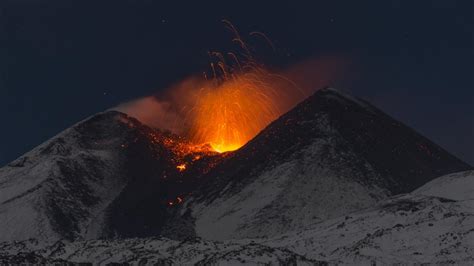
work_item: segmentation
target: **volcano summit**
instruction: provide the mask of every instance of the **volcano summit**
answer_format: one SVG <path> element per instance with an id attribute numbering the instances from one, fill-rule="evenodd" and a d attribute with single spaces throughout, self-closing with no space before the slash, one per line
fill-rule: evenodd
<path id="1" fill-rule="evenodd" d="M 0 242 L 0 263 L 30 262 L 37 263 L 70 262 L 195 264 L 224 263 L 253 263 L 308 264 L 370 262 L 397 263 L 416 262 L 447 263 L 472 263 L 474 251 L 474 203 L 470 192 L 474 183 L 472 167 L 456 158 L 435 144 L 366 102 L 332 89 L 322 89 L 274 121 L 239 150 L 219 154 L 207 145 L 196 145 L 177 135 L 148 127 L 133 117 L 114 111 L 97 114 L 75 125 L 0 169 Z"/>

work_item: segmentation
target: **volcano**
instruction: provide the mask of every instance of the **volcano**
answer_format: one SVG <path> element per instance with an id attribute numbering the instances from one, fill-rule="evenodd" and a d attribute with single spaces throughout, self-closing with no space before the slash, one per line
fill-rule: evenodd
<path id="1" fill-rule="evenodd" d="M 119 112 L 111 111 L 98 114 L 79 123 L 19 158 L 0 170 L 1 182 L 1 228 L 10 229 L 1 233 L 2 240 L 11 240 L 31 238 L 45 239 L 76 239 L 119 236 L 136 236 L 160 234 L 159 229 L 168 213 L 168 206 L 187 193 L 200 180 L 189 176 L 200 176 L 194 172 L 204 172 L 222 156 L 205 148 L 192 150 L 187 142 L 177 136 L 147 127 L 137 120 Z M 190 170 L 182 172 L 179 166 L 187 164 Z M 196 157 L 202 158 L 198 163 Z"/>
<path id="2" fill-rule="evenodd" d="M 201 237 L 219 240 L 236 238 L 269 237 L 295 230 L 301 230 L 315 223 L 375 205 L 379 201 L 401 193 L 408 193 L 436 177 L 449 173 L 470 169 L 471 167 L 448 153 L 438 146 L 366 102 L 329 88 L 321 90 L 272 123 L 244 147 L 227 157 L 207 175 L 208 180 L 187 203 L 182 213 L 192 214 L 196 225 L 196 234 Z"/>
<path id="3" fill-rule="evenodd" d="M 418 196 L 403 201 L 395 198 L 420 188 L 426 183 L 440 184 L 438 190 L 452 186 L 452 182 L 437 182 L 439 176 L 472 169 L 469 165 L 456 158 L 432 142 L 368 103 L 330 88 L 320 90 L 266 127 L 253 139 L 235 152 L 215 153 L 210 146 L 196 145 L 177 135 L 148 127 L 136 119 L 120 112 L 112 111 L 97 114 L 75 125 L 0 169 L 0 242 L 0 253 L 6 262 L 27 261 L 25 257 L 15 257 L 15 251 L 33 252 L 31 259 L 46 262 L 71 258 L 66 252 L 48 253 L 44 250 L 61 250 L 50 245 L 56 241 L 73 241 L 75 248 L 98 245 L 127 246 L 135 250 L 146 243 L 180 249 L 187 245 L 183 254 L 208 254 L 207 262 L 229 261 L 251 253 L 253 258 L 273 254 L 278 263 L 291 259 L 301 262 L 315 262 L 324 260 L 324 256 L 302 256 L 298 239 L 304 239 L 310 230 L 322 230 L 334 222 L 351 224 L 352 231 L 365 226 L 364 219 L 375 224 L 394 208 L 415 205 L 424 210 L 436 207 L 453 210 L 452 217 L 472 216 L 467 207 L 455 207 L 453 202 L 460 199 L 433 200 L 442 194 Z M 177 262 L 198 262 L 188 257 L 177 260 L 174 253 L 159 259 Z M 210 253 L 201 247 L 214 245 L 217 253 Z M 467 224 L 465 237 L 472 237 L 474 231 Z M 367 218 L 357 220 L 350 218 L 357 212 Z M 355 254 L 354 250 L 336 254 L 349 257 Z M 460 220 L 446 220 L 445 229 Z M 346 247 L 347 243 L 331 244 L 333 248 Z M 282 240 L 290 236 L 293 241 L 286 246 Z M 435 234 L 420 236 L 435 241 Z M 472 244 L 461 244 L 459 248 L 472 248 Z M 341 234 L 345 227 L 333 229 Z M 94 239 L 104 239 L 102 244 L 97 244 Z M 440 211 L 440 215 L 448 215 L 448 211 Z M 404 215 L 415 215 L 415 210 Z M 73 262 L 83 262 L 79 257 Z M 129 240 L 138 237 L 143 240 Z"/>

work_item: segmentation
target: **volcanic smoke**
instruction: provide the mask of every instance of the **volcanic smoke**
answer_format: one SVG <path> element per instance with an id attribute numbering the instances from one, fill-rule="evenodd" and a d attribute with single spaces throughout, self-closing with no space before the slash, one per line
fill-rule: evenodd
<path id="1" fill-rule="evenodd" d="M 248 66 L 250 70 L 246 71 L 233 72 L 224 68 L 221 69 L 224 80 L 217 85 L 210 85 L 199 90 L 195 96 L 195 104 L 184 114 L 189 123 L 188 135 L 195 143 L 209 143 L 215 151 L 222 152 L 236 150 L 253 138 L 259 131 L 280 115 L 283 108 L 284 99 L 289 97 L 285 91 L 276 86 L 279 77 L 274 76 L 258 65 Z M 293 85 L 286 81 L 288 87 Z"/>
<path id="2" fill-rule="evenodd" d="M 325 86 L 334 75 L 336 68 L 341 66 L 340 61 L 326 58 L 317 62 L 311 61 L 290 69 L 290 77 L 284 73 L 269 70 L 253 58 L 248 48 L 232 24 L 225 22 L 232 31 L 236 37 L 232 40 L 237 43 L 243 52 L 238 54 L 211 52 L 210 56 L 213 61 L 210 65 L 210 74 L 206 73 L 200 77 L 191 77 L 170 88 L 159 97 L 148 97 L 121 105 L 115 109 L 135 117 L 153 127 L 167 130 L 187 138 L 197 145 L 208 144 L 217 152 L 233 151 L 243 146 L 271 122 L 313 92 L 313 88 Z M 294 72 L 307 73 L 310 68 L 310 74 L 303 78 Z M 293 80 L 302 81 L 303 87 L 299 87 Z M 257 34 L 268 40 L 264 34 Z M 318 78 L 315 82 L 315 72 Z"/>

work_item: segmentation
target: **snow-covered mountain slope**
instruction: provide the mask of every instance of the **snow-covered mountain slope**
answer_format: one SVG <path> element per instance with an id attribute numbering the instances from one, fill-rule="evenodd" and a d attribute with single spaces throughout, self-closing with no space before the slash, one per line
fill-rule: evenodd
<path id="1" fill-rule="evenodd" d="M 78 263 L 87 262 L 104 264 L 111 263 L 128 263 L 135 265 L 142 263 L 166 265 L 181 264 L 214 265 L 245 264 L 318 265 L 336 264 L 341 265 L 391 265 L 395 264 L 470 265 L 474 264 L 474 201 L 468 197 L 455 200 L 446 198 L 420 195 L 416 192 L 390 198 L 380 202 L 376 206 L 311 225 L 304 230 L 269 238 L 216 241 L 197 239 L 190 239 L 179 241 L 162 238 L 139 238 L 116 240 L 96 240 L 71 242 L 63 241 L 47 244 L 32 240 L 18 242 L 0 243 L 0 263 L 13 262 L 43 262 L 47 263 L 66 261 Z M 445 180 L 439 183 L 438 192 L 449 191 L 453 185 L 459 184 L 459 180 L 442 177 L 433 181 Z M 464 177 L 464 184 L 470 184 L 474 178 L 472 171 L 455 174 Z"/>
<path id="2" fill-rule="evenodd" d="M 179 171 L 175 165 L 188 161 L 190 165 L 197 162 L 190 161 L 179 147 L 182 142 L 178 137 L 148 128 L 135 119 L 118 112 L 106 112 L 94 116 L 79 123 L 31 151 L 0 170 L 0 241 L 19 240 L 34 238 L 43 240 L 60 239 L 81 239 L 118 236 L 146 236 L 159 234 L 169 211 L 168 205 L 180 195 L 189 191 L 194 181 Z"/>
<path id="3" fill-rule="evenodd" d="M 216 240 L 256 237 L 268 237 L 292 231 L 300 231 L 315 223 L 374 205 L 381 200 L 396 194 L 409 192 L 440 175 L 472 168 L 430 141 L 363 101 L 352 98 L 333 89 L 322 89 L 271 124 L 246 145 L 229 156 L 206 176 L 207 181 L 185 204 L 181 211 L 195 223 L 196 236 Z"/>
<path id="4" fill-rule="evenodd" d="M 455 193 L 462 187 L 466 187 L 464 191 L 471 190 L 474 179 L 474 171 L 466 171 L 439 177 L 412 193 L 393 197 L 378 204 L 374 207 L 345 216 L 329 220 L 316 225 L 311 229 L 270 239 L 262 243 L 274 247 L 283 247 L 312 259 L 322 259 L 330 261 L 341 261 L 347 263 L 360 263 L 371 261 L 388 264 L 399 263 L 414 263 L 453 264 L 470 265 L 474 263 L 474 201 L 471 194 L 465 193 Z"/>
<path id="5" fill-rule="evenodd" d="M 92 228 L 95 219 L 99 225 L 104 218 L 100 213 L 120 193 L 127 181 L 120 170 L 119 159 L 124 154 L 119 150 L 126 136 L 125 126 L 120 129 L 120 123 L 101 126 L 110 126 L 109 133 L 90 141 L 84 133 L 85 126 L 81 123 L 67 130 L 21 157 L 0 170 L 0 240 L 14 240 L 31 238 L 46 239 L 66 238 L 73 239 L 80 235 L 85 235 L 101 228 Z"/>
<path id="6" fill-rule="evenodd" d="M 426 139 L 367 104 L 331 89 L 320 91 L 274 122 L 240 150 L 220 155 L 203 147 L 197 148 L 180 137 L 149 128 L 133 118 L 115 111 L 98 114 L 77 124 L 6 166 L 0 169 L 0 241 L 35 239 L 50 241 L 61 239 L 76 240 L 158 236 L 180 239 L 197 236 L 214 240 L 271 237 L 290 232 L 306 230 L 309 226 L 325 220 L 369 207 L 395 194 L 414 190 L 436 176 L 471 168 Z"/>
<path id="7" fill-rule="evenodd" d="M 190 239 L 182 241 L 177 241 L 164 238 L 133 238 L 135 239 L 111 240 L 93 240 L 89 241 L 67 242 L 60 241 L 53 244 L 44 246 L 36 241 L 32 240 L 6 244 L 0 242 L 0 264 L 13 262 L 24 263 L 28 261 L 34 263 L 51 263 L 65 261 L 76 263 L 91 263 L 105 265 L 112 263 L 126 263 L 130 265 L 249 265 L 325 265 L 321 262 L 308 259 L 284 248 L 274 248 L 259 244 L 253 241 L 248 241 L 240 243 L 207 241 L 199 239 Z"/>
<path id="8" fill-rule="evenodd" d="M 343 217 L 328 220 L 315 226 L 311 229 L 270 239 L 262 243 L 274 247 L 284 247 L 307 258 L 354 264 L 366 264 L 373 261 L 384 265 L 398 263 L 420 263 L 472 265 L 474 261 L 474 200 L 454 201 L 442 198 L 408 195 L 384 201 L 371 209 L 349 214 Z"/>
<path id="9" fill-rule="evenodd" d="M 415 194 L 430 196 L 440 197 L 455 200 L 474 200 L 474 171 L 466 171 L 464 172 L 455 173 L 443 176 L 429 182 L 413 192 Z"/>

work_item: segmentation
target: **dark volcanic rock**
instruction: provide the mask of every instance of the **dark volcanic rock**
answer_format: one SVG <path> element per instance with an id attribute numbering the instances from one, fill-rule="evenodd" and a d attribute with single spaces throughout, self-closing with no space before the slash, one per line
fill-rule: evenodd
<path id="1" fill-rule="evenodd" d="M 185 140 L 172 134 L 149 128 L 133 118 L 115 111 L 100 113 L 75 125 L 6 166 L 0 169 L 0 241 L 20 240 L 35 238 L 40 240 L 112 238 L 165 235 L 172 238 L 201 237 L 215 239 L 251 237 L 266 237 L 294 230 L 301 230 L 312 224 L 370 206 L 392 195 L 411 191 L 437 176 L 472 168 L 425 138 L 365 102 L 351 98 L 331 89 L 326 89 L 318 92 L 272 123 L 239 151 L 219 155 L 203 148 L 196 151 L 185 150 L 190 144 Z M 181 164 L 187 164 L 184 172 L 176 168 Z"/>
<path id="2" fill-rule="evenodd" d="M 318 158 L 315 164 L 325 163 L 329 166 L 337 161 L 344 161 L 354 168 L 359 182 L 370 184 L 376 184 L 389 190 L 392 194 L 396 194 L 409 192 L 435 178 L 445 174 L 472 169 L 472 167 L 450 154 L 440 147 L 408 127 L 390 117 L 365 101 L 353 98 L 333 89 L 322 89 L 271 124 L 256 137 L 221 164 L 211 174 L 219 176 L 214 183 L 241 183 L 247 180 L 264 169 L 283 162 L 294 153 L 299 151 L 312 144 L 315 139 L 326 139 L 330 141 L 323 152 L 329 155 L 330 150 L 334 150 L 338 156 L 330 161 L 326 158 Z M 370 171 L 376 171 L 384 178 L 378 179 L 371 179 Z M 211 190 L 221 190 L 213 183 L 208 186 Z M 357 157 L 350 157 L 350 153 L 354 153 Z M 370 168 L 363 163 L 370 163 Z"/>
<path id="3" fill-rule="evenodd" d="M 0 170 L 0 226 L 13 229 L 0 234 L 0 240 L 19 240 L 33 237 L 40 239 L 66 239 L 71 240 L 102 237 L 151 236 L 160 234 L 163 225 L 175 208 L 169 206 L 169 202 L 188 194 L 196 185 L 198 170 L 181 173 L 175 166 L 182 162 L 187 162 L 190 168 L 202 169 L 200 160 L 189 161 L 180 153 L 178 145 L 186 145 L 186 141 L 174 135 L 149 128 L 137 120 L 119 112 L 112 111 L 96 115 L 72 127 Z M 206 165 L 219 156 L 210 155 L 204 160 Z M 192 231 L 186 233 L 193 235 Z"/>
<path id="4" fill-rule="evenodd" d="M 300 230 L 315 222 L 372 206 L 382 199 L 401 193 L 406 193 L 441 175 L 472 168 L 427 139 L 364 101 L 352 98 L 333 89 L 322 89 L 272 123 L 246 145 L 226 158 L 206 176 L 208 180 L 185 206 L 195 220 L 197 235 L 208 238 L 217 239 L 248 237 L 265 237 L 293 230 Z"/>

